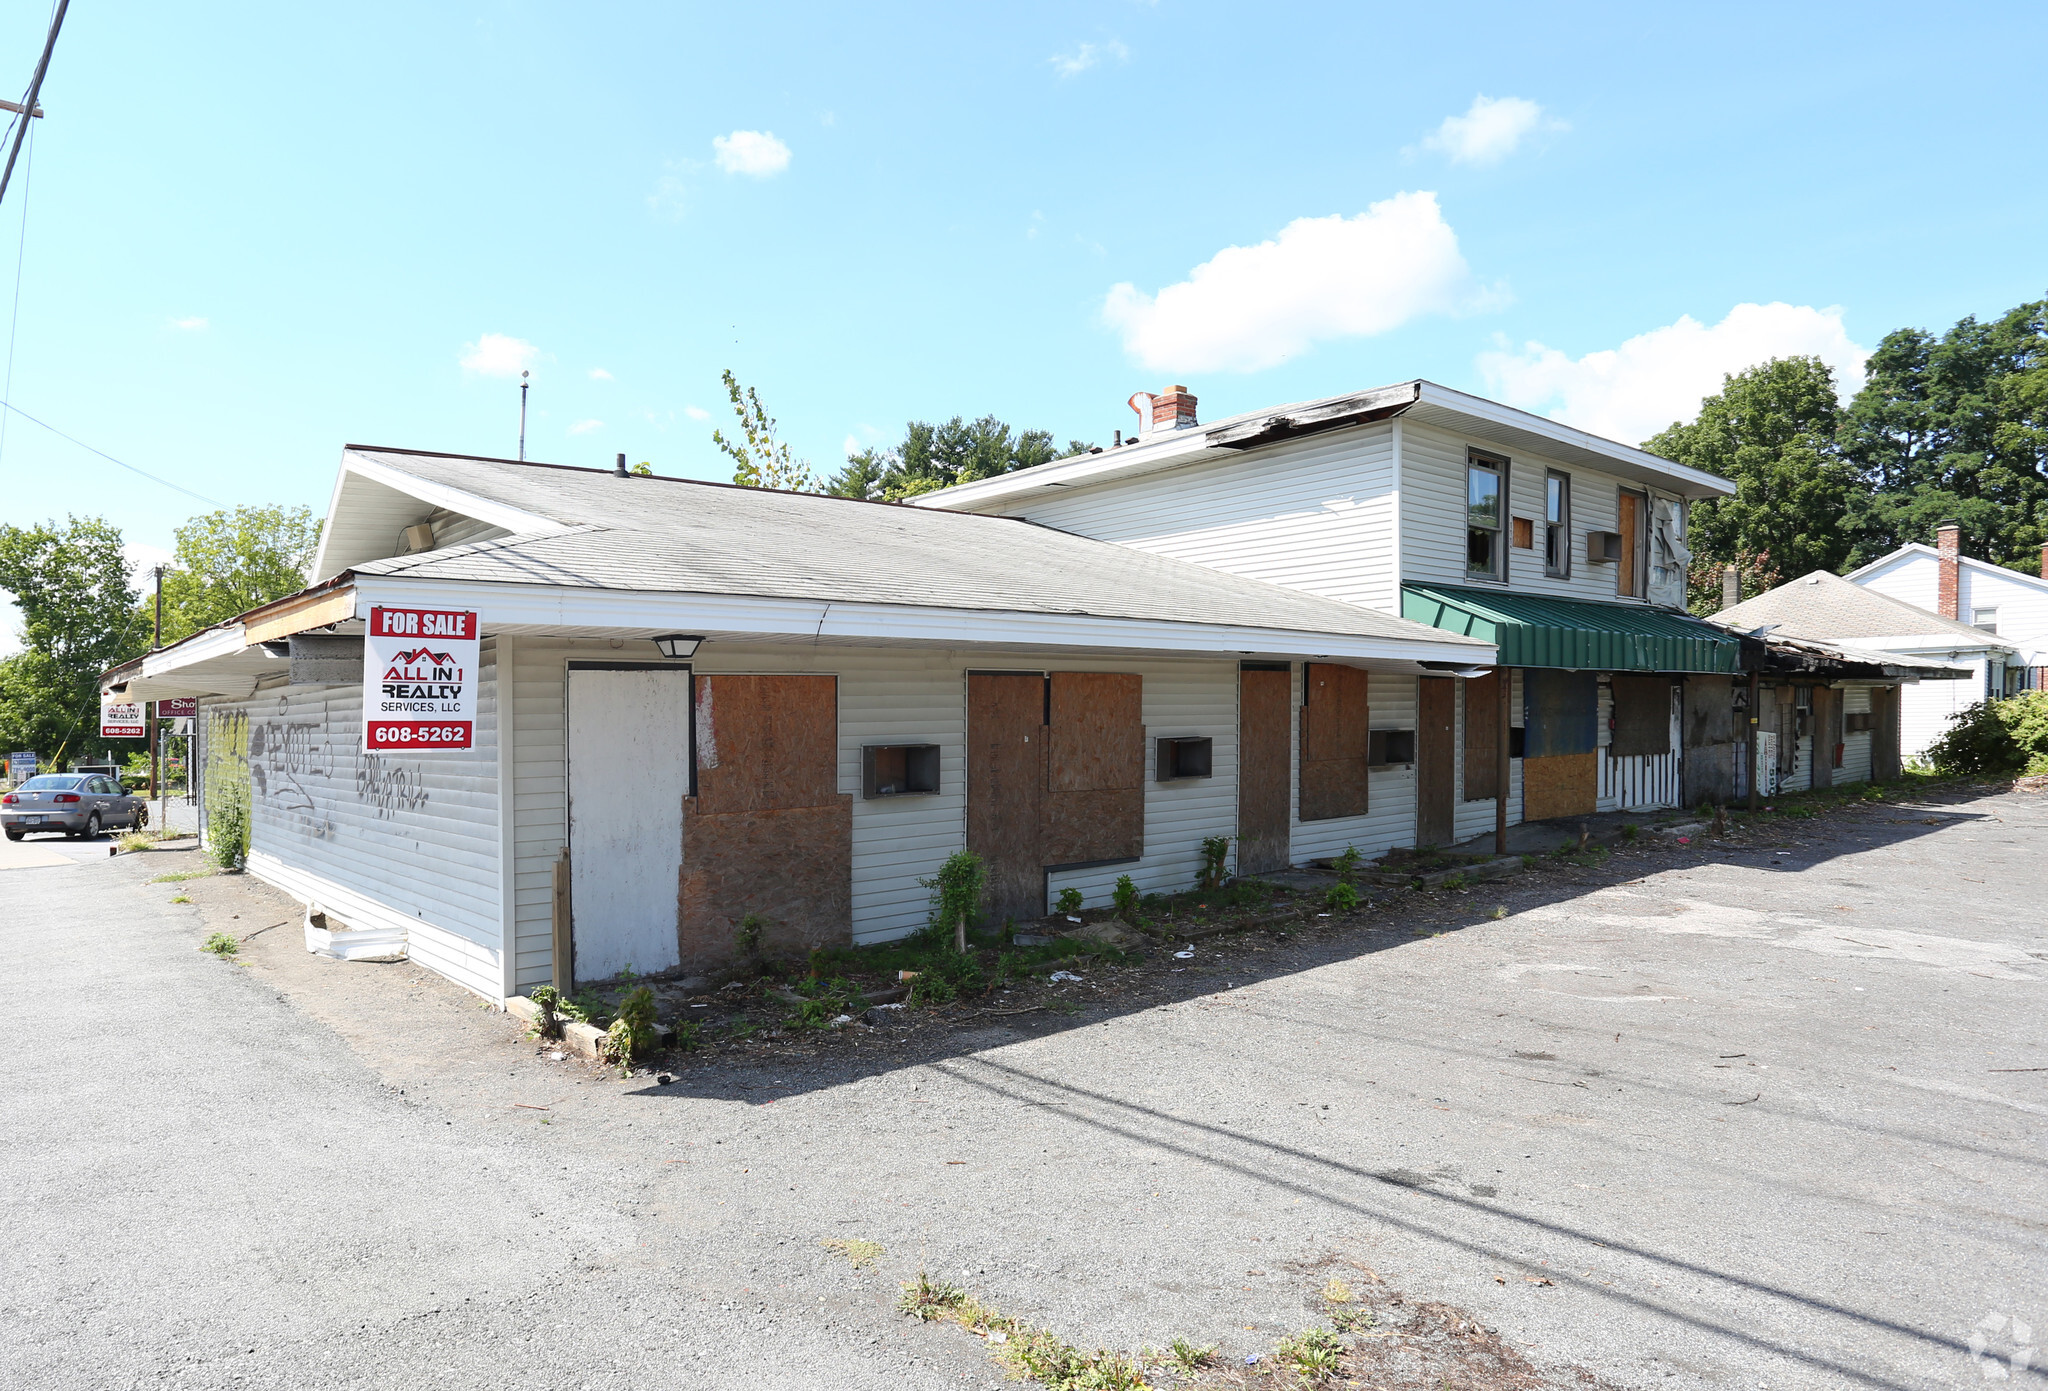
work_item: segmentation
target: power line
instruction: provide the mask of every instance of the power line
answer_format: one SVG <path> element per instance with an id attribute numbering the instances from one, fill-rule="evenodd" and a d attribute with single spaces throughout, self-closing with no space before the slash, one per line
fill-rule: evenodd
<path id="1" fill-rule="evenodd" d="M 0 408 L 7 410 L 77 446 L 151 481 L 217 507 L 226 505 L 214 499 L 189 489 L 125 462 L 70 435 L 14 406 L 8 401 L 0 400 Z"/>
<path id="2" fill-rule="evenodd" d="M 68 0 L 59 0 L 46 41 L 45 47 L 38 62 L 30 87 L 21 105 L 23 109 L 17 118 L 17 127 L 4 170 L 0 170 L 0 200 L 4 200 L 4 194 L 22 145 L 26 130 L 38 105 L 38 97 L 61 26 L 68 8 Z"/>
<path id="3" fill-rule="evenodd" d="M 4 388 L 0 388 L 0 400 L 11 395 L 12 368 L 14 363 L 23 266 L 25 258 L 26 227 L 32 191 L 33 139 L 32 134 L 28 144 L 28 159 L 24 167 L 23 209 L 18 244 L 16 281 L 13 292 L 5 371 Z M 0 457 L 4 457 L 7 417 L 0 413 Z"/>

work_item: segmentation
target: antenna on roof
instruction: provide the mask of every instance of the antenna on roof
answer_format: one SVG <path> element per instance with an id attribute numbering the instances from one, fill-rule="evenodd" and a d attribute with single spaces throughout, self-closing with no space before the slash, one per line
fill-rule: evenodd
<path id="1" fill-rule="evenodd" d="M 526 431 L 528 380 L 530 372 L 522 369 L 520 387 L 520 417 L 517 460 L 524 461 L 525 437 Z"/>

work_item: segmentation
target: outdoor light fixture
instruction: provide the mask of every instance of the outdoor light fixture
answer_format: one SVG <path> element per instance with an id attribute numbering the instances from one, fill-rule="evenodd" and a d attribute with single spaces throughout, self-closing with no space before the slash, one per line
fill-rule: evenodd
<path id="1" fill-rule="evenodd" d="M 683 660 L 693 657 L 704 639 L 701 635 L 670 634 L 656 637 L 652 639 L 663 657 L 672 660 Z"/>

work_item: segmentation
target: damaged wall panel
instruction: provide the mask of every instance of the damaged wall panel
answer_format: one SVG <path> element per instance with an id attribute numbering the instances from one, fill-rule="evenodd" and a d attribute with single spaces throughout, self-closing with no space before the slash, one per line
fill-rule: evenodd
<path id="1" fill-rule="evenodd" d="M 678 889 L 682 965 L 697 970 L 731 960 L 740 923 L 750 913 L 763 919 L 763 952 L 784 957 L 851 941 L 851 796 L 837 791 L 837 688 L 832 675 L 698 676 L 695 701 L 697 794 L 685 802 L 682 869 Z"/>
<path id="2" fill-rule="evenodd" d="M 1505 684 L 1501 672 L 1497 670 L 1480 677 L 1467 679 L 1464 684 L 1465 714 L 1463 751 L 1463 799 L 1467 801 L 1491 800 L 1499 795 L 1500 771 L 1501 704 Z"/>
<path id="3" fill-rule="evenodd" d="M 1729 803 L 1735 796 L 1736 751 L 1732 677 L 1715 675 L 1689 675 L 1684 678 L 1683 725 L 1682 803 L 1687 806 Z"/>
<path id="4" fill-rule="evenodd" d="M 1361 815 L 1367 812 L 1370 720 L 1368 673 L 1361 669 L 1326 663 L 1309 663 L 1304 666 L 1303 688 L 1300 817 L 1305 821 Z"/>

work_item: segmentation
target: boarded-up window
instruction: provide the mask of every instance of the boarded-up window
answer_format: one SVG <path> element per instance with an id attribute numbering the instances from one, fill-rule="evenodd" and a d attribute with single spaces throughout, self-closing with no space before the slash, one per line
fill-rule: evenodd
<path id="1" fill-rule="evenodd" d="M 1498 795 L 1501 727 L 1502 674 L 1497 671 L 1465 682 L 1465 726 L 1463 776 L 1463 797 L 1469 801 L 1493 799 Z"/>
<path id="2" fill-rule="evenodd" d="M 1593 672 L 1575 672 L 1552 669 L 1529 669 L 1523 677 L 1526 730 L 1524 752 L 1527 758 L 1592 753 L 1597 746 L 1598 705 L 1597 678 Z"/>
<path id="3" fill-rule="evenodd" d="M 1617 675 L 1612 677 L 1612 720 L 1610 751 L 1612 758 L 1670 753 L 1671 687 L 1668 678 L 1656 676 Z"/>
<path id="4" fill-rule="evenodd" d="M 1368 698 L 1368 675 L 1364 670 L 1332 664 L 1310 663 L 1305 665 L 1302 719 L 1301 819 L 1307 821 L 1365 814 L 1367 808 L 1370 717 Z"/>
<path id="5" fill-rule="evenodd" d="M 1041 850 L 1047 867 L 1139 858 L 1143 852 L 1144 774 L 1145 739 L 1142 715 L 1142 677 L 1127 673 L 1055 672 L 1048 679 L 1049 730 Z"/>
<path id="6" fill-rule="evenodd" d="M 832 676 L 698 676 L 695 701 L 697 795 L 685 801 L 680 933 L 683 965 L 694 968 L 729 961 L 740 921 L 751 913 L 764 922 L 762 948 L 771 955 L 801 955 L 822 946 L 851 941 L 851 795 L 839 793 L 836 681 Z M 634 790 L 626 785 L 617 795 L 630 798 Z"/>

